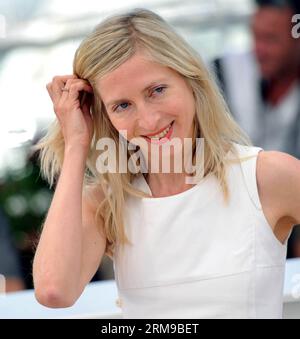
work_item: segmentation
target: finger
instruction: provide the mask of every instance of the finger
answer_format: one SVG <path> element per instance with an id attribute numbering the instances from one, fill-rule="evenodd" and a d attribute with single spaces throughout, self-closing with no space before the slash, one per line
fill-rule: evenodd
<path id="1" fill-rule="evenodd" d="M 86 89 L 87 91 L 92 93 L 93 92 L 93 88 L 92 87 L 88 81 L 84 79 L 68 79 L 65 84 L 64 88 L 70 89 L 70 87 L 76 85 L 76 84 L 80 84 L 87 85 Z"/>
<path id="2" fill-rule="evenodd" d="M 64 88 L 68 80 L 74 80 L 78 78 L 74 75 L 66 75 L 64 76 L 55 76 L 52 81 L 52 94 L 54 98 L 54 100 L 58 100 L 57 101 L 61 98 L 62 92 L 62 90 L 60 89 Z"/>
<path id="3" fill-rule="evenodd" d="M 54 100 L 53 93 L 52 84 L 51 82 L 47 84 L 46 87 L 47 90 L 50 97 L 52 101 Z"/>
<path id="4" fill-rule="evenodd" d="M 65 86 L 69 91 L 63 91 L 62 97 L 62 101 L 67 100 L 75 101 L 80 99 L 79 98 L 80 94 L 79 93 L 80 91 L 84 91 L 92 94 L 93 93 L 93 89 L 89 83 L 85 80 L 80 80 L 70 81 L 68 80 Z"/>

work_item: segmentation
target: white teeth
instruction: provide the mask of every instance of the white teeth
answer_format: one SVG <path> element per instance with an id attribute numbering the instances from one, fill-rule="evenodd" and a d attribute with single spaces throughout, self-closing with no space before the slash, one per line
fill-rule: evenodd
<path id="1" fill-rule="evenodd" d="M 171 123 L 164 131 L 156 135 L 149 137 L 150 139 L 157 140 L 163 137 L 167 134 L 171 127 Z"/>

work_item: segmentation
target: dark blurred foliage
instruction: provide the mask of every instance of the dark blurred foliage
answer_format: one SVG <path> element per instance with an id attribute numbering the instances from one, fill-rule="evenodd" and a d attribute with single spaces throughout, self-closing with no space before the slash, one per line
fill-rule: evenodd
<path id="1" fill-rule="evenodd" d="M 54 190 L 49 188 L 48 184 L 41 176 L 38 158 L 38 153 L 32 153 L 30 143 L 16 149 L 10 151 L 19 154 L 19 158 L 24 158 L 20 162 L 22 165 L 15 168 L 7 168 L 2 174 L 0 178 L 0 203 L 10 225 L 14 243 L 19 253 L 21 264 L 21 269 L 26 286 L 29 289 L 33 288 L 32 273 L 32 264 L 36 248 L 45 218 L 50 205 Z M 95 281 L 103 279 L 100 271 L 97 271 L 91 281 Z"/>
<path id="2" fill-rule="evenodd" d="M 32 154 L 30 146 L 32 145 L 26 144 L 16 150 L 11 150 L 11 152 L 18 152 L 19 156 L 24 158 L 23 165 L 15 169 L 8 168 L 2 174 L 0 188 L 0 203 L 9 222 L 15 245 L 20 252 L 22 270 L 27 288 L 32 288 L 32 261 L 43 221 L 44 222 L 45 216 L 50 204 L 53 192 L 45 181 L 41 176 L 37 158 L 37 154 Z"/>

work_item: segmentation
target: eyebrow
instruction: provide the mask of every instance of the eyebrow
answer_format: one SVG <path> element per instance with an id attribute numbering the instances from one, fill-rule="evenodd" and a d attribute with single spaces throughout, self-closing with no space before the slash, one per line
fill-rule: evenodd
<path id="1" fill-rule="evenodd" d="M 153 81 L 146 86 L 141 92 L 144 92 L 148 90 L 152 87 L 156 85 L 158 85 L 162 83 L 163 82 L 165 82 L 169 79 L 165 78 L 161 78 L 163 79 L 160 79 Z M 129 101 L 127 100 L 129 99 L 123 98 L 119 99 L 110 101 L 107 103 L 107 107 L 113 106 L 113 105 L 121 103 L 125 101 Z"/>

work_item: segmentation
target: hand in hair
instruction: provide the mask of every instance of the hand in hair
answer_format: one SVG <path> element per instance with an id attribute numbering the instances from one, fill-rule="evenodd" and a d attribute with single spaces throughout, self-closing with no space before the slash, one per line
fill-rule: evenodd
<path id="1" fill-rule="evenodd" d="M 93 134 L 93 121 L 90 112 L 90 108 L 92 101 L 93 90 L 90 84 L 85 80 L 79 78 L 75 75 L 67 75 L 63 76 L 55 76 L 50 83 L 48 83 L 46 87 L 53 103 L 53 108 L 61 127 L 65 143 L 65 147 L 74 147 L 83 146 L 85 151 L 88 151 Z"/>

